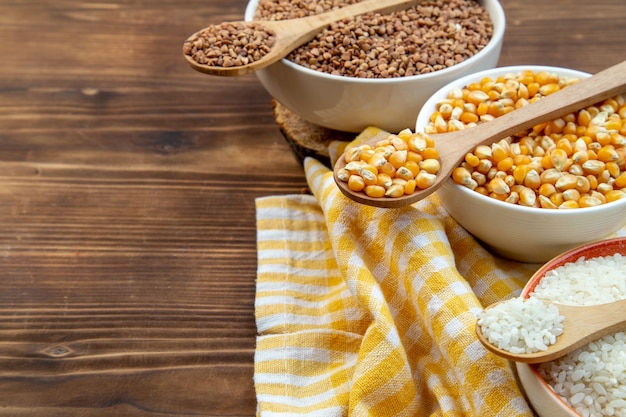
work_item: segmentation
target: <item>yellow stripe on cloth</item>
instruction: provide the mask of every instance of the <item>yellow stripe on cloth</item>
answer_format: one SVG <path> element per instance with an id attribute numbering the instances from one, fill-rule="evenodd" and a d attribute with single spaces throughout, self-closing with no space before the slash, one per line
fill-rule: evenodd
<path id="1" fill-rule="evenodd" d="M 329 170 L 316 160 L 306 159 L 305 169 L 310 188 L 315 195 L 268 197 L 257 199 L 258 267 L 256 314 L 258 333 L 254 376 L 259 416 L 377 416 L 532 416 L 517 386 L 509 363 L 487 352 L 477 340 L 474 331 L 476 316 L 483 306 L 518 293 L 538 266 L 501 260 L 490 255 L 442 209 L 435 195 L 413 206 L 394 210 L 375 208 L 354 203 L 340 193 Z"/>

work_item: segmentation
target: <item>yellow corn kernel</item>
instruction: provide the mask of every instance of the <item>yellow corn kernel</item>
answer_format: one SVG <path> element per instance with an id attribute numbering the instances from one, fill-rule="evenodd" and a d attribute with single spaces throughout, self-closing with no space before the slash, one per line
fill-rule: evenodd
<path id="1" fill-rule="evenodd" d="M 621 174 L 621 169 L 619 164 L 615 162 L 611 161 L 612 162 L 607 162 L 605 165 L 606 170 L 609 172 L 612 178 L 616 178 L 620 176 Z"/>
<path id="2" fill-rule="evenodd" d="M 568 200 L 566 201 L 565 201 L 558 206 L 559 209 L 572 209 L 579 208 L 579 205 L 577 201 L 572 200 Z"/>
<path id="3" fill-rule="evenodd" d="M 608 170 L 605 170 L 596 176 L 598 180 L 599 183 L 608 183 L 612 180 L 611 177 L 610 172 L 609 174 Z"/>
<path id="4" fill-rule="evenodd" d="M 420 170 L 420 166 L 421 162 L 411 161 L 407 160 L 404 166 L 411 171 L 414 177 L 418 174 Z"/>
<path id="5" fill-rule="evenodd" d="M 501 194 L 493 193 L 493 192 L 488 194 L 489 197 L 500 201 L 505 201 L 507 197 L 508 199 L 508 194 Z"/>
<path id="6" fill-rule="evenodd" d="M 525 206 L 534 207 L 537 203 L 537 196 L 534 190 L 530 189 L 531 188 L 524 187 L 519 193 L 520 198 L 519 201 L 520 204 Z"/>
<path id="7" fill-rule="evenodd" d="M 453 170 L 452 174 L 452 178 L 455 183 L 466 186 L 476 182 L 472 178 L 470 171 L 463 167 L 458 167 Z"/>
<path id="8" fill-rule="evenodd" d="M 416 187 L 416 182 L 413 178 L 412 180 L 408 180 L 404 186 L 404 193 L 408 195 L 408 194 L 412 194 L 415 191 Z"/>
<path id="9" fill-rule="evenodd" d="M 401 166 L 401 167 L 397 169 L 395 177 L 399 178 L 409 181 L 407 180 L 413 179 L 415 178 L 412 171 L 407 168 L 403 166 Z"/>
<path id="10" fill-rule="evenodd" d="M 397 171 L 395 167 L 390 163 L 387 160 L 379 169 L 379 173 L 384 173 L 392 177 L 392 178 L 395 177 L 396 171 Z"/>
<path id="11" fill-rule="evenodd" d="M 407 150 L 397 150 L 390 155 L 388 161 L 397 169 L 404 165 L 406 163 L 407 159 L 407 154 L 408 154 Z"/>
<path id="12" fill-rule="evenodd" d="M 482 195 L 488 196 L 488 192 L 486 188 L 487 187 L 481 186 L 473 189 L 473 191 L 478 193 Z"/>
<path id="13" fill-rule="evenodd" d="M 533 82 L 526 84 L 528 91 L 529 98 L 531 98 L 535 96 L 538 92 L 540 87 L 540 84 L 536 82 Z"/>
<path id="14" fill-rule="evenodd" d="M 625 171 L 615 178 L 614 186 L 617 188 L 626 188 L 626 171 Z"/>
<path id="15" fill-rule="evenodd" d="M 344 168 L 342 168 L 337 171 L 337 177 L 340 181 L 345 182 L 347 182 L 351 174 Z"/>
<path id="16" fill-rule="evenodd" d="M 392 179 L 390 175 L 383 173 L 379 173 L 377 176 L 377 183 L 375 184 L 382 186 L 386 188 L 389 188 L 392 184 Z"/>
<path id="17" fill-rule="evenodd" d="M 431 159 L 426 159 L 422 161 L 419 165 L 420 170 L 426 171 L 427 172 L 431 174 L 437 174 L 439 171 L 441 167 L 439 160 L 430 158 Z"/>
<path id="18" fill-rule="evenodd" d="M 404 151 L 408 150 L 408 146 L 407 142 L 400 137 L 395 135 L 390 138 L 390 142 L 393 147 L 398 151 Z"/>
<path id="19" fill-rule="evenodd" d="M 550 157 L 551 163 L 553 167 L 560 171 L 564 170 L 568 160 L 568 156 L 566 151 L 562 149 L 558 148 L 551 152 Z"/>
<path id="20" fill-rule="evenodd" d="M 606 163 L 609 162 L 617 161 L 619 159 L 619 155 L 615 149 L 612 145 L 605 145 L 599 150 L 598 150 L 597 154 L 598 160 L 599 160 Z"/>
<path id="21" fill-rule="evenodd" d="M 496 163 L 504 159 L 509 156 L 508 148 L 506 148 L 499 143 L 494 143 L 491 147 L 491 152 L 492 158 Z"/>
<path id="22" fill-rule="evenodd" d="M 451 119 L 448 123 L 446 128 L 448 132 L 452 132 L 462 130 L 466 127 L 465 126 L 461 121 L 455 119 Z"/>
<path id="23" fill-rule="evenodd" d="M 516 166 L 527 165 L 531 163 L 531 158 L 526 154 L 521 154 L 521 151 L 519 155 L 514 155 L 514 165 Z M 512 150 L 516 147 L 512 146 Z M 514 145 L 518 145 L 516 144 L 511 144 Z"/>
<path id="24" fill-rule="evenodd" d="M 614 190 L 607 192 L 605 196 L 607 204 L 609 202 L 611 202 L 616 201 L 621 199 L 626 198 L 626 191 L 622 190 Z"/>
<path id="25" fill-rule="evenodd" d="M 385 156 L 382 152 L 377 152 L 369 158 L 368 162 L 370 165 L 375 167 L 379 169 L 388 162 L 386 157 Z"/>
<path id="26" fill-rule="evenodd" d="M 407 186 L 406 185 L 408 181 L 404 179 L 395 177 L 397 178 L 395 178 L 392 179 L 392 184 L 399 184 L 403 186 Z"/>
<path id="27" fill-rule="evenodd" d="M 480 161 L 479 157 L 471 153 L 467 153 L 465 156 L 464 160 L 472 167 L 477 167 Z"/>
<path id="28" fill-rule="evenodd" d="M 511 192 L 503 201 L 507 203 L 513 204 L 517 204 L 520 203 L 520 197 L 518 193 L 516 192 Z"/>
<path id="29" fill-rule="evenodd" d="M 438 115 L 432 123 L 435 133 L 443 133 L 447 131 L 447 123 L 445 119 L 440 115 Z"/>
<path id="30" fill-rule="evenodd" d="M 541 184 L 541 180 L 540 175 L 535 169 L 530 169 L 525 176 L 523 184 L 527 187 L 533 189 L 538 189 Z"/>
<path id="31" fill-rule="evenodd" d="M 486 176 L 482 173 L 477 171 L 473 171 L 471 174 L 471 178 L 475 181 L 478 186 L 484 186 L 487 182 L 487 180 Z"/>
<path id="32" fill-rule="evenodd" d="M 622 125 L 622 121 L 619 115 L 611 115 L 607 120 L 604 125 L 605 128 L 610 131 L 611 130 L 619 131 L 621 129 Z"/>
<path id="33" fill-rule="evenodd" d="M 568 121 L 563 129 L 563 133 L 565 134 L 569 134 L 576 135 L 577 133 L 577 129 L 578 127 L 576 123 L 572 121 L 569 122 Z"/>
<path id="34" fill-rule="evenodd" d="M 440 116 L 445 119 L 449 119 L 452 113 L 453 107 L 449 102 L 445 102 L 440 105 L 440 106 L 438 110 Z"/>
<path id="35" fill-rule="evenodd" d="M 486 93 L 478 89 L 476 90 L 471 91 L 467 94 L 466 101 L 474 104 L 478 106 L 480 103 L 485 102 L 489 99 L 489 95 Z"/>
<path id="36" fill-rule="evenodd" d="M 510 188 L 503 179 L 499 178 L 495 178 L 491 180 L 490 180 L 487 186 L 487 188 L 490 192 L 491 193 L 499 194 L 500 195 L 507 194 L 510 192 Z"/>
<path id="37" fill-rule="evenodd" d="M 581 165 L 579 164 L 573 164 L 569 166 L 566 169 L 569 173 L 575 175 L 580 176 L 584 175 L 584 170 L 583 170 Z"/>
<path id="38" fill-rule="evenodd" d="M 589 158 L 589 153 L 585 150 L 583 151 L 579 151 L 575 152 L 572 156 L 572 161 L 575 163 L 580 164 L 585 162 L 590 159 Z"/>
<path id="39" fill-rule="evenodd" d="M 580 200 L 581 196 L 580 192 L 577 189 L 573 188 L 574 189 L 570 189 L 563 191 L 563 198 L 566 202 L 571 200 L 576 201 Z"/>
<path id="40" fill-rule="evenodd" d="M 493 164 L 490 159 L 480 159 L 479 164 L 475 169 L 475 170 L 484 174 L 488 174 L 493 169 Z"/>
<path id="41" fill-rule="evenodd" d="M 362 191 L 365 187 L 365 183 L 362 177 L 358 175 L 350 175 L 350 176 L 348 180 L 348 185 L 349 189 L 353 191 L 358 192 Z"/>
<path id="42" fill-rule="evenodd" d="M 420 172 L 415 179 L 417 188 L 421 189 L 425 189 L 433 185 L 436 179 L 436 175 L 434 174 L 429 173 L 425 171 L 420 171 Z"/>
<path id="43" fill-rule="evenodd" d="M 581 193 L 587 193 L 591 191 L 591 184 L 588 178 L 584 176 L 578 174 L 577 179 L 577 184 L 575 189 L 579 191 Z"/>
<path id="44" fill-rule="evenodd" d="M 437 149 L 433 147 L 426 147 L 422 153 L 423 158 L 426 159 L 438 159 L 439 157 L 439 153 Z"/>
<path id="45" fill-rule="evenodd" d="M 409 138 L 408 143 L 409 149 L 412 151 L 419 153 L 423 152 L 428 146 L 428 144 L 425 135 L 415 134 Z"/>
<path id="46" fill-rule="evenodd" d="M 360 156 L 360 160 L 367 162 L 368 162 L 375 153 L 374 149 L 370 148 L 368 149 L 363 149 Z"/>
<path id="47" fill-rule="evenodd" d="M 474 151 L 474 155 L 480 159 L 487 159 L 492 157 L 492 150 L 490 146 L 484 145 L 480 145 L 476 147 Z"/>
<path id="48" fill-rule="evenodd" d="M 535 81 L 541 85 L 545 85 L 551 83 L 558 83 L 559 81 L 559 76 L 555 74 L 548 71 L 540 71 L 535 74 Z"/>
<path id="49" fill-rule="evenodd" d="M 547 183 L 543 183 L 539 188 L 537 192 L 538 192 L 538 194 L 543 196 L 548 197 L 552 195 L 557 192 L 556 188 L 553 184 Z"/>
<path id="50" fill-rule="evenodd" d="M 354 161 L 360 160 L 361 154 L 363 150 L 360 146 L 356 146 L 348 149 L 345 152 L 344 160 L 347 163 Z"/>
<path id="51" fill-rule="evenodd" d="M 538 200 L 541 208 L 550 209 L 556 209 L 559 207 L 553 203 L 548 197 L 541 195 L 540 195 Z"/>
<path id="52" fill-rule="evenodd" d="M 581 165 L 583 169 L 586 173 L 595 175 L 599 175 L 604 171 L 605 167 L 605 166 L 604 162 L 597 160 L 588 160 Z"/>
<path id="53" fill-rule="evenodd" d="M 547 135 L 550 135 L 554 133 L 562 133 L 566 123 L 562 118 L 558 118 L 548 122 L 545 128 L 545 132 L 543 132 Z"/>
<path id="54" fill-rule="evenodd" d="M 368 185 L 363 190 L 367 196 L 374 198 L 380 198 L 384 196 L 386 191 L 384 187 L 377 185 Z"/>
<path id="55" fill-rule="evenodd" d="M 420 153 L 412 151 L 408 151 L 407 154 L 407 162 L 412 161 L 418 163 L 422 161 L 423 160 L 423 156 Z"/>
<path id="56" fill-rule="evenodd" d="M 490 102 L 488 110 L 488 114 L 493 116 L 495 117 L 499 117 L 503 115 L 508 111 L 505 110 L 505 106 L 502 102 L 496 101 L 498 102 Z"/>
<path id="57" fill-rule="evenodd" d="M 487 114 L 488 114 L 488 112 L 489 106 L 487 102 L 482 102 L 478 104 L 476 108 L 476 114 L 479 116 L 483 116 Z"/>
<path id="58" fill-rule="evenodd" d="M 587 109 L 583 109 L 578 112 L 577 123 L 578 125 L 588 127 L 591 122 L 592 118 L 590 113 Z"/>
<path id="59" fill-rule="evenodd" d="M 405 192 L 405 187 L 399 184 L 393 184 L 385 191 L 385 196 L 395 198 L 403 196 Z"/>
<path id="60" fill-rule="evenodd" d="M 543 96 L 547 96 L 552 94 L 560 90 L 560 88 L 558 84 L 554 83 L 550 83 L 548 84 L 542 85 L 539 89 L 538 93 Z"/>
<path id="61" fill-rule="evenodd" d="M 507 172 L 511 170 L 514 166 L 514 162 L 512 157 L 507 157 L 497 163 L 496 167 L 497 165 L 498 170 Z"/>
<path id="62" fill-rule="evenodd" d="M 476 123 L 480 120 L 478 114 L 469 112 L 468 111 L 464 111 L 461 115 L 459 119 L 462 122 L 466 124 L 472 123 Z"/>
<path id="63" fill-rule="evenodd" d="M 597 191 L 605 195 L 609 192 L 615 189 L 613 187 L 611 184 L 607 183 L 599 183 L 597 189 Z"/>
<path id="64" fill-rule="evenodd" d="M 377 184 L 378 178 L 377 179 L 378 172 L 374 172 L 370 170 L 365 167 L 364 167 L 360 169 L 359 168 L 358 175 L 362 177 L 364 182 L 366 186 L 369 185 L 373 185 Z"/>
<path id="65" fill-rule="evenodd" d="M 589 194 L 589 195 L 598 199 L 604 203 L 602 204 L 606 204 L 607 200 L 604 194 L 595 190 L 592 190 Z M 611 192 L 610 190 L 609 193 Z"/>
<path id="66" fill-rule="evenodd" d="M 558 192 L 553 194 L 549 197 L 549 198 L 552 203 L 557 206 L 557 207 L 561 205 L 564 201 L 562 194 L 563 193 Z"/>
<path id="67" fill-rule="evenodd" d="M 581 196 L 578 202 L 578 203 L 581 208 L 588 207 L 592 207 L 597 206 L 602 204 L 602 201 L 597 198 L 590 196 L 588 196 L 584 195 L 586 196 Z"/>
<path id="68" fill-rule="evenodd" d="M 577 176 L 570 174 L 565 174 L 562 176 L 556 181 L 555 186 L 557 190 L 562 192 L 562 191 L 575 188 L 578 182 L 577 180 Z"/>
<path id="69" fill-rule="evenodd" d="M 562 139 L 558 140 L 556 144 L 557 149 L 561 149 L 565 152 L 568 157 L 572 155 L 574 152 L 575 141 L 578 139 L 576 136 L 572 137 L 566 136 L 564 135 Z M 569 139 L 574 139 L 573 141 Z"/>

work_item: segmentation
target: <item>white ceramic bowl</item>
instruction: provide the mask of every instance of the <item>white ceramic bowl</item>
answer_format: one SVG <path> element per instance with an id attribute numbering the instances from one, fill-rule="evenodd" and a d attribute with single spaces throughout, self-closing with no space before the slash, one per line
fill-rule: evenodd
<path id="1" fill-rule="evenodd" d="M 541 417 L 582 417 L 574 410 L 555 393 L 549 385 L 540 375 L 536 366 L 522 363 L 515 363 L 519 378 L 526 395 L 535 411 Z M 526 298 L 533 290 L 547 272 L 569 262 L 573 262 L 583 256 L 587 259 L 602 256 L 609 256 L 618 253 L 626 256 L 626 238 L 616 238 L 604 240 L 572 249 L 554 258 L 540 268 L 531 278 L 523 289 L 521 296 Z"/>
<path id="2" fill-rule="evenodd" d="M 565 210 L 555 210 L 527 207 L 506 203 L 484 196 L 448 179 L 437 193 L 446 209 L 455 220 L 493 252 L 506 258 L 523 262 L 536 263 L 543 263 L 563 252 L 583 244 L 606 238 L 626 224 L 626 199 L 595 207 Z M 507 73 L 518 73 L 527 69 L 535 71 L 547 70 L 560 75 L 579 78 L 589 77 L 588 73 L 555 67 L 527 65 L 495 68 L 467 76 L 453 82 L 436 92 L 424 105 L 418 116 L 415 127 L 417 131 L 422 131 L 436 107 L 436 103 L 445 98 L 450 90 L 456 87 L 462 87 L 486 77 L 494 78 Z"/>
<path id="3" fill-rule="evenodd" d="M 503 10 L 498 0 L 479 0 L 485 7 L 492 19 L 493 27 L 492 39 L 484 48 L 472 57 L 454 66 L 431 73 L 407 77 L 382 79 L 362 79 L 332 75 L 309 69 L 284 59 L 256 73 L 261 83 L 272 97 L 304 119 L 315 124 L 332 129 L 349 132 L 360 132 L 368 126 L 375 126 L 391 132 L 396 132 L 413 126 L 417 112 L 426 100 L 437 90 L 448 83 L 465 75 L 496 66 L 499 58 L 505 29 L 505 18 Z M 259 0 L 250 0 L 245 11 L 245 20 L 252 20 Z"/>

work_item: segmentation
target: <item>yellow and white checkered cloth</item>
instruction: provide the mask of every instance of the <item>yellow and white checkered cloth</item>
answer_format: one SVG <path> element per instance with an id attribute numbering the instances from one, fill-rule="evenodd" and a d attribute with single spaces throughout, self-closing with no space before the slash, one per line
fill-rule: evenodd
<path id="1" fill-rule="evenodd" d="M 475 337 L 475 316 L 484 306 L 518 293 L 539 265 L 511 262 L 492 256 L 452 219 L 440 205 L 436 194 L 412 206 L 401 209 L 380 209 L 355 203 L 343 196 L 334 182 L 331 171 L 315 159 L 307 159 L 304 167 L 312 195 L 296 195 L 261 198 L 257 200 L 258 277 L 255 309 L 258 333 L 254 376 L 259 416 L 357 416 L 478 416 L 532 416 L 531 411 L 517 385 L 510 363 L 486 351 Z"/>

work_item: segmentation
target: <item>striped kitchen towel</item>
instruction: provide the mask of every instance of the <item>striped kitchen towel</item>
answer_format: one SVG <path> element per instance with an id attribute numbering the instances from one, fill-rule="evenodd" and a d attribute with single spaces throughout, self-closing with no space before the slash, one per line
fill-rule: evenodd
<path id="1" fill-rule="evenodd" d="M 305 161 L 306 176 L 313 195 L 266 196 L 256 201 L 257 215 L 258 271 L 255 311 L 258 331 L 254 375 L 259 416 L 357 416 L 478 416 L 532 416 L 531 411 L 519 389 L 510 363 L 486 351 L 478 341 L 474 333 L 476 314 L 485 306 L 518 293 L 538 266 L 504 260 L 491 255 L 448 215 L 435 194 L 412 206 L 400 209 L 381 209 L 354 203 L 340 193 L 329 169 L 313 158 Z"/>

